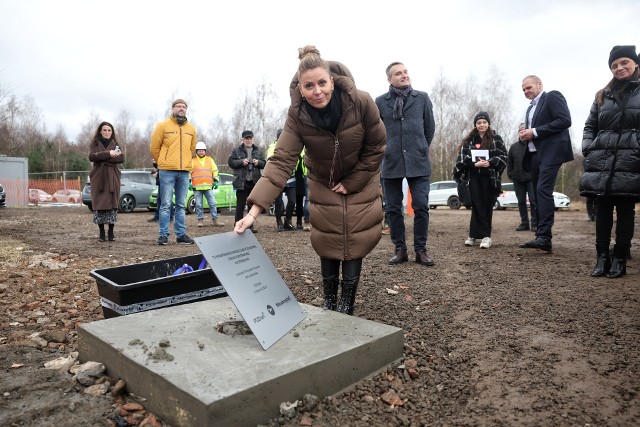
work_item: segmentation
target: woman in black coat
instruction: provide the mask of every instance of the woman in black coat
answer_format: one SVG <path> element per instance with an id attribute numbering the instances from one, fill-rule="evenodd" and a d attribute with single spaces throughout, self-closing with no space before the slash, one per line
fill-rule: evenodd
<path id="1" fill-rule="evenodd" d="M 640 86 L 638 66 L 639 60 L 635 46 L 615 46 L 610 53 L 608 65 L 614 77 L 604 88 L 597 92 L 584 128 L 582 147 L 585 171 L 581 178 L 580 187 L 580 195 L 588 197 L 595 197 L 596 240 L 597 260 L 595 268 L 591 273 L 592 277 L 605 276 L 611 278 L 621 277 L 626 274 L 626 261 L 629 256 L 634 229 L 635 204 L 640 200 Z M 609 249 L 613 224 L 613 211 L 615 207 L 617 220 L 612 258 Z"/>
<path id="2" fill-rule="evenodd" d="M 491 247 L 492 243 L 491 237 L 493 208 L 497 197 L 501 191 L 501 175 L 505 168 L 507 154 L 505 145 L 501 137 L 491 129 L 489 116 L 487 112 L 479 112 L 474 118 L 474 128 L 463 140 L 458 148 L 458 155 L 454 171 L 454 180 L 459 183 L 463 182 L 470 190 L 472 209 L 468 238 L 464 241 L 466 246 L 474 246 L 477 240 L 481 240 L 479 247 L 485 249 Z"/>

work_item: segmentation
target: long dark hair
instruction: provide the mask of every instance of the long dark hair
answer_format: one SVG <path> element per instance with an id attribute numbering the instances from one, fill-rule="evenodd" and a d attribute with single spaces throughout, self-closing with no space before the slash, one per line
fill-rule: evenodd
<path id="1" fill-rule="evenodd" d="M 112 131 L 111 141 L 112 139 L 116 144 L 118 143 L 113 125 L 108 122 L 104 121 L 99 124 L 99 125 L 92 139 L 92 142 L 96 143 L 100 140 L 102 127 L 106 125 L 110 127 Z"/>
<path id="2" fill-rule="evenodd" d="M 604 97 L 606 93 L 614 92 L 619 95 L 621 91 L 623 91 L 626 86 L 628 82 L 638 80 L 640 75 L 639 68 L 640 67 L 636 66 L 635 70 L 630 79 L 621 81 L 614 77 L 609 81 L 607 85 L 598 92 L 596 96 L 597 103 L 598 107 L 602 105 L 604 101 Z"/>
<path id="3" fill-rule="evenodd" d="M 493 148 L 493 141 L 494 133 L 493 129 L 489 126 L 487 130 L 481 139 L 481 146 L 480 148 L 484 149 L 488 149 Z M 476 138 L 480 138 L 480 134 L 475 126 L 463 139 L 457 148 L 458 152 L 467 142 L 475 140 Z"/>

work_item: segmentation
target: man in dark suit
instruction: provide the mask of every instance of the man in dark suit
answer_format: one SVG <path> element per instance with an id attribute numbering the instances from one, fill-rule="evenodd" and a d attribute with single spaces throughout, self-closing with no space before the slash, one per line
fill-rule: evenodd
<path id="1" fill-rule="evenodd" d="M 527 143 L 527 152 L 524 159 L 525 167 L 530 168 L 536 189 L 538 216 L 538 223 L 535 239 L 520 245 L 521 248 L 537 248 L 551 253 L 552 247 L 552 230 L 555 207 L 553 197 L 554 188 L 559 169 L 563 163 L 573 160 L 573 154 L 569 132 L 571 121 L 570 113 L 565 99 L 561 93 L 557 91 L 544 92 L 540 78 L 531 74 L 523 79 L 522 87 L 525 97 L 531 100 L 531 104 L 527 111 L 525 118 L 526 128 L 519 131 L 519 139 Z"/>
<path id="2" fill-rule="evenodd" d="M 415 213 L 413 242 L 416 256 L 415 261 L 422 265 L 433 266 L 434 262 L 427 250 L 427 243 L 429 219 L 429 208 L 428 204 L 430 185 L 431 165 L 429 155 L 429 148 L 435 132 L 435 123 L 432 104 L 427 93 L 413 89 L 406 67 L 401 62 L 393 62 L 386 69 L 387 79 L 390 85 L 388 92 L 375 99 L 387 132 L 387 144 L 381 168 L 381 176 L 384 190 L 386 218 L 390 228 L 390 236 L 395 248 L 395 255 L 387 262 L 391 265 L 397 265 L 408 261 L 402 198 L 403 199 L 402 181 L 406 178 L 412 197 L 412 207 Z"/>

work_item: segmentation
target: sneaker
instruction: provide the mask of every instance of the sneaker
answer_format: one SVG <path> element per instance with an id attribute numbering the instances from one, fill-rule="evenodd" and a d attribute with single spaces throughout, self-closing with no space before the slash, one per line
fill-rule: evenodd
<path id="1" fill-rule="evenodd" d="M 151 218 L 146 221 L 150 223 L 154 222 L 158 222 L 160 220 L 154 217 Z"/>
<path id="2" fill-rule="evenodd" d="M 226 225 L 217 218 L 212 218 L 213 225 L 216 227 L 224 227 L 222 226 Z"/>
<path id="3" fill-rule="evenodd" d="M 487 248 L 491 247 L 492 243 L 492 241 L 490 237 L 487 237 L 483 238 L 481 243 L 480 244 L 480 248 Z"/>
<path id="4" fill-rule="evenodd" d="M 197 227 L 202 227 L 204 226 L 204 222 L 203 219 L 199 219 L 197 225 Z"/>
<path id="5" fill-rule="evenodd" d="M 168 243 L 168 237 L 166 236 L 159 236 L 158 240 L 157 241 L 158 245 L 167 245 Z"/>
<path id="6" fill-rule="evenodd" d="M 311 227 L 310 223 L 305 223 L 303 227 L 303 231 L 311 231 Z"/>
<path id="7" fill-rule="evenodd" d="M 193 244 L 195 243 L 194 240 L 185 234 L 186 235 L 181 236 L 176 239 L 176 242 L 179 244 Z"/>
<path id="8" fill-rule="evenodd" d="M 471 246 L 475 245 L 477 239 L 469 237 L 465 240 L 464 244 L 467 246 Z"/>
<path id="9" fill-rule="evenodd" d="M 381 232 L 384 235 L 390 235 L 390 228 L 388 227 L 384 228 L 383 228 Z"/>

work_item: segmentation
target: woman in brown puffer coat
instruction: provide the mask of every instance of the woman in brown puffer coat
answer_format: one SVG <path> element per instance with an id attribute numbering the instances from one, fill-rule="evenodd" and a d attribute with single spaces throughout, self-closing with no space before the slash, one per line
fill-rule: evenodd
<path id="1" fill-rule="evenodd" d="M 358 90 L 348 69 L 342 64 L 323 60 L 314 45 L 299 49 L 300 64 L 291 89 L 291 104 L 286 122 L 275 151 L 249 198 L 254 205 L 245 217 L 236 223 L 235 231 L 239 233 L 253 225 L 260 212 L 267 209 L 283 188 L 301 152 L 305 149 L 305 162 L 308 172 L 309 205 L 312 246 L 321 259 L 325 308 L 352 315 L 363 259 L 376 245 L 381 237 L 380 224 L 383 217 L 379 171 L 386 143 L 386 132 L 377 107 L 368 93 Z M 337 297 L 339 284 L 341 288 L 340 301 Z M 342 282 L 338 279 L 342 264 Z"/>

